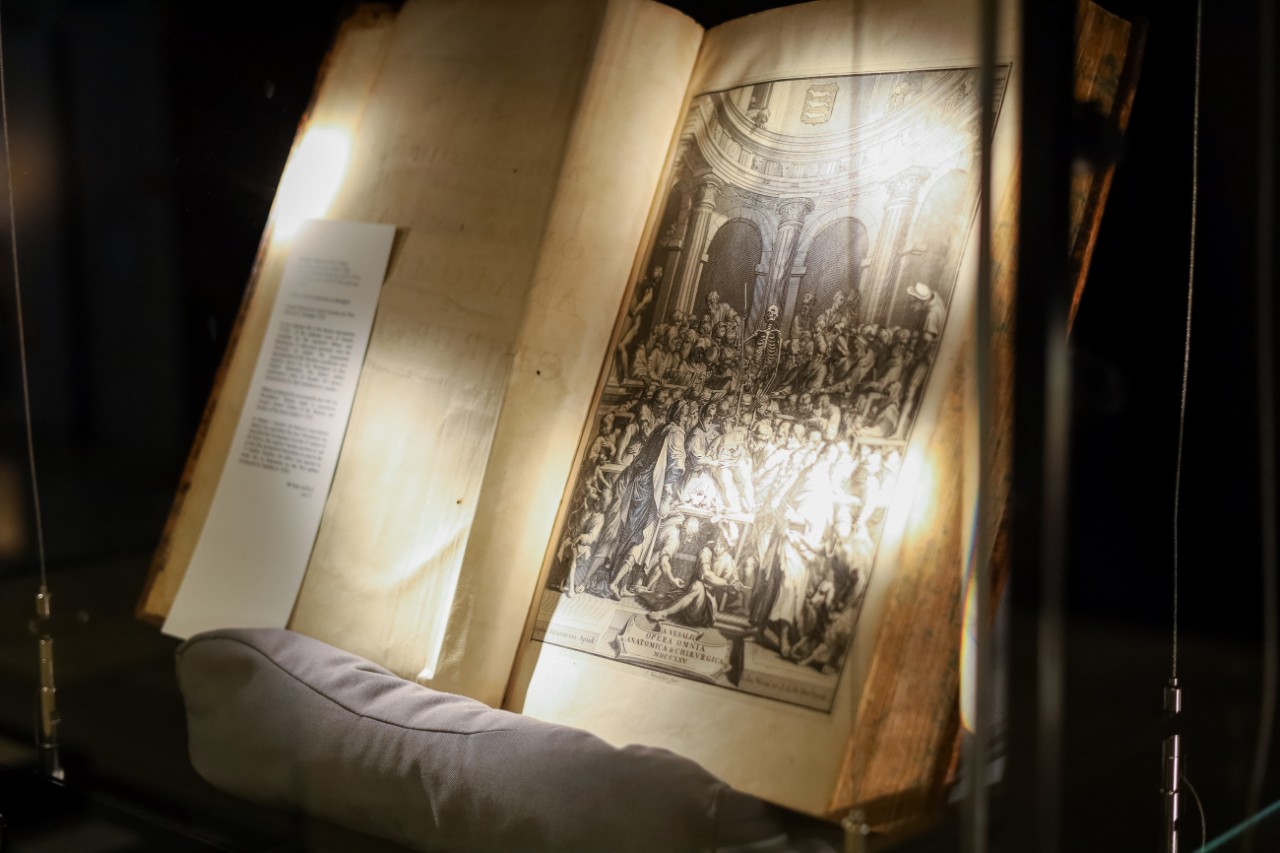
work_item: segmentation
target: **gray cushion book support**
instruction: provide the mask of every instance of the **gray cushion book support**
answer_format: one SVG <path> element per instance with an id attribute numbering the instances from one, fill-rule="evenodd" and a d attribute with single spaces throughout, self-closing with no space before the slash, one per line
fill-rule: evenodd
<path id="1" fill-rule="evenodd" d="M 731 788 L 694 763 L 664 750 L 635 746 L 616 748 L 588 733 L 489 708 L 473 700 L 424 688 L 354 655 L 288 630 L 240 629 L 208 632 L 192 638 L 177 649 L 178 680 L 186 702 L 191 760 L 200 774 L 226 792 L 265 803 L 302 809 L 309 814 L 418 849 L 469 851 L 773 851 L 791 849 L 775 809 Z"/>

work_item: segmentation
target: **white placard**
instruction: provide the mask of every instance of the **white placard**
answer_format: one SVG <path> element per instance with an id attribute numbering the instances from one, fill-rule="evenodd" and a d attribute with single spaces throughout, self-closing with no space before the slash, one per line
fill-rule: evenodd
<path id="1" fill-rule="evenodd" d="M 393 225 L 315 220 L 304 223 L 295 234 L 234 442 L 190 564 L 162 631 L 182 639 L 200 631 L 226 627 L 284 627 L 289 619 L 312 550 L 353 402 L 395 231 Z"/>

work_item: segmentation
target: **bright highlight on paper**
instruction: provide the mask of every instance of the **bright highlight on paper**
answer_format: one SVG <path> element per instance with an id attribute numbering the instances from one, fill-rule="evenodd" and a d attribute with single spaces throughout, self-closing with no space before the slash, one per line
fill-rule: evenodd
<path id="1" fill-rule="evenodd" d="M 321 127 L 309 129 L 290 158 L 278 189 L 276 205 L 273 214 L 273 240 L 289 240 L 306 219 L 324 217 L 338 190 L 345 172 L 350 150 L 350 139 L 348 134 L 338 129 Z"/>
<path id="2" fill-rule="evenodd" d="M 310 556 L 350 412 L 395 231 L 391 225 L 310 220 L 299 226 L 287 261 L 245 407 L 240 416 L 232 449 L 188 570 L 164 627 L 165 633 L 181 637 L 219 627 L 282 627 L 287 623 Z"/>

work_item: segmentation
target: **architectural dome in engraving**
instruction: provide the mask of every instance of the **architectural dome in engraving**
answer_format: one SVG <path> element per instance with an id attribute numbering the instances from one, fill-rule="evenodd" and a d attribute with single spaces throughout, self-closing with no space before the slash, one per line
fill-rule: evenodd
<path id="1" fill-rule="evenodd" d="M 948 162 L 971 155 L 977 130 L 978 105 L 974 95 L 976 80 L 973 69 L 955 69 L 939 73 L 872 75 L 779 81 L 714 94 L 695 103 L 686 128 L 693 131 L 699 154 L 709 168 L 732 176 L 737 185 L 762 192 L 846 189 L 872 181 L 884 180 L 909 165 L 966 168 L 969 162 Z"/>

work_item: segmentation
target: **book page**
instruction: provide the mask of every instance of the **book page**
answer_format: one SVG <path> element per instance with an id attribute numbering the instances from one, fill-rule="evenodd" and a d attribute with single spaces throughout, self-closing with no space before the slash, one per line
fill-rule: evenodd
<path id="1" fill-rule="evenodd" d="M 520 521 L 507 505 L 531 512 L 542 499 L 510 464 L 538 464 L 538 453 L 553 443 L 547 422 L 528 432 L 532 409 L 514 399 L 541 375 L 556 383 L 561 367 L 518 340 L 546 335 L 562 347 L 582 347 L 590 373 L 581 381 L 571 351 L 558 351 L 569 387 L 584 389 L 566 444 L 571 454 L 607 337 L 696 51 L 699 29 L 679 14 L 648 2 L 540 1 L 477 4 L 408 3 L 399 14 L 377 81 L 371 91 L 332 215 L 395 222 L 404 234 L 393 255 L 346 441 L 291 627 L 368 658 L 402 675 L 496 703 L 502 695 L 539 565 L 472 553 L 480 540 L 500 542 Z M 516 443 L 498 421 L 505 409 L 519 426 Z M 592 263 L 570 276 L 558 263 L 586 258 Z"/>
<path id="2" fill-rule="evenodd" d="M 249 392 L 250 405 L 243 410 L 213 502 L 180 589 L 162 629 L 168 634 L 184 639 L 200 631 L 231 627 L 284 627 L 288 622 L 310 555 L 349 416 L 395 230 L 393 226 L 311 219 L 297 226 L 268 325 L 263 356 L 257 364 Z"/>
<path id="3" fill-rule="evenodd" d="M 529 642 L 514 674 L 509 706 L 545 719 L 589 729 L 615 743 L 637 742 L 666 747 L 693 758 L 732 784 L 779 803 L 817 814 L 827 812 L 841 769 L 902 543 L 957 506 L 931 506 L 932 475 L 929 450 L 971 316 L 974 253 L 968 239 L 976 209 L 980 152 L 976 4 L 913 0 L 909 2 L 818 2 L 737 20 L 707 33 L 691 86 L 684 123 L 673 148 L 579 451 L 579 461 L 551 537 L 543 580 L 527 626 Z M 997 145 L 1002 175 L 1010 172 L 1012 28 L 1006 25 L 996 95 L 1004 96 Z"/>
<path id="4" fill-rule="evenodd" d="M 614 2 L 606 3 L 594 63 L 581 96 L 577 118 L 524 311 L 498 421 L 437 667 L 419 678 L 431 687 L 476 696 L 497 706 L 502 700 L 560 496 L 573 464 L 578 437 L 590 407 L 600 367 L 647 220 L 649 204 L 661 176 L 670 139 L 680 121 L 685 89 L 701 42 L 702 29 L 685 16 L 655 2 Z"/>
<path id="5" fill-rule="evenodd" d="M 189 458 L 138 608 L 140 616 L 161 623 L 169 612 L 202 531 L 245 402 L 289 249 L 289 238 L 273 228 L 278 218 L 325 217 L 330 198 L 318 198 L 310 189 L 342 174 L 342 166 L 324 157 L 313 159 L 314 141 L 354 134 L 381 62 L 394 19 L 382 8 L 363 8 L 344 23 L 322 69 L 308 117 L 298 135 L 286 169 L 287 183 L 302 189 L 307 204 L 297 205 L 298 198 L 278 191 L 242 305 Z"/>

